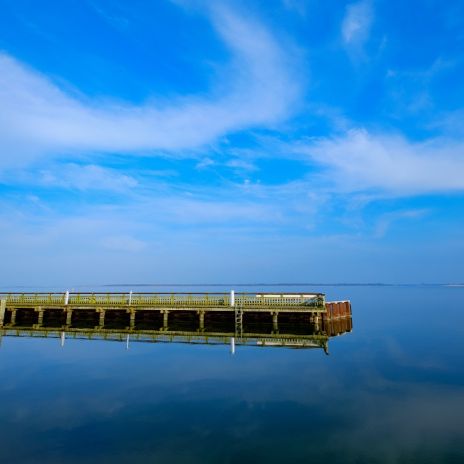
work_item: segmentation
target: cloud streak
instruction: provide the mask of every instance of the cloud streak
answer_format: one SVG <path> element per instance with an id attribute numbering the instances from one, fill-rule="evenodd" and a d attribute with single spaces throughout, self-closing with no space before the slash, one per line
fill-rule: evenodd
<path id="1" fill-rule="evenodd" d="M 464 191 L 464 144 L 460 141 L 443 138 L 432 139 L 425 142 L 411 142 L 400 135 L 373 134 L 363 129 L 354 129 L 341 136 L 316 140 L 297 147 L 296 151 L 306 153 L 312 160 L 326 169 L 325 176 L 342 191 L 349 192 L 363 191 L 371 189 L 378 190 L 391 194 L 410 195 Z"/>
<path id="2" fill-rule="evenodd" d="M 81 191 L 98 190 L 122 192 L 136 187 L 138 183 L 136 179 L 132 177 L 113 170 L 92 164 L 86 165 L 80 165 L 73 163 L 69 163 L 52 170 L 42 170 L 38 179 L 39 185 L 54 188 L 62 188 L 75 189 Z"/>
<path id="3" fill-rule="evenodd" d="M 357 48 L 361 48 L 368 38 L 373 19 L 373 12 L 371 3 L 367 0 L 363 0 L 351 4 L 347 6 L 345 16 L 342 23 L 341 32 L 344 43 L 348 46 Z"/>
<path id="4" fill-rule="evenodd" d="M 65 92 L 45 76 L 28 68 L 7 54 L 0 54 L 0 163 L 8 165 L 31 161 L 40 156 L 88 152 L 114 152 L 141 153 L 162 150 L 170 151 L 191 149 L 210 143 L 226 133 L 252 127 L 273 125 L 286 118 L 291 112 L 300 91 L 298 80 L 294 78 L 289 61 L 274 38 L 262 25 L 248 18 L 241 17 L 222 6 L 211 9 L 211 20 L 220 37 L 232 52 L 232 61 L 222 75 L 228 83 L 212 90 L 209 96 L 202 98 L 195 96 L 181 98 L 169 104 L 150 102 L 140 106 L 110 102 L 90 101 Z"/>

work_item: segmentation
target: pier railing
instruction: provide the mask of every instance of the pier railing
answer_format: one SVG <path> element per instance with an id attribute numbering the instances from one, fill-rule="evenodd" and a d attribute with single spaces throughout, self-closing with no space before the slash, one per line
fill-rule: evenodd
<path id="1" fill-rule="evenodd" d="M 6 304 L 29 307 L 36 306 L 88 306 L 111 307 L 120 306 L 143 307 L 178 308 L 221 308 L 240 307 L 244 309 L 283 308 L 313 308 L 317 310 L 324 308 L 325 302 L 324 295 L 319 293 L 310 294 L 282 293 L 275 294 L 255 293 L 135 293 L 131 292 L 123 293 L 75 293 L 65 292 L 63 293 L 8 293 L 0 294 L 0 298 L 6 300 Z"/>

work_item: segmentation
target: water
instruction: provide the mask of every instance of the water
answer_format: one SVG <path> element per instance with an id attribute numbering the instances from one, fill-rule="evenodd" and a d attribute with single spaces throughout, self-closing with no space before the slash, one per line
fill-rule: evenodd
<path id="1" fill-rule="evenodd" d="M 238 463 L 295 463 L 322 462 L 347 463 L 463 463 L 464 456 L 464 289 L 432 287 L 318 287 L 331 299 L 351 299 L 353 310 L 353 332 L 329 340 L 329 357 L 320 349 L 298 349 L 238 346 L 234 356 L 227 345 L 197 345 L 162 343 L 132 343 L 128 351 L 124 342 L 68 340 L 61 349 L 59 339 L 3 338 L 0 350 L 0 437 L 0 462 L 11 463 Z"/>

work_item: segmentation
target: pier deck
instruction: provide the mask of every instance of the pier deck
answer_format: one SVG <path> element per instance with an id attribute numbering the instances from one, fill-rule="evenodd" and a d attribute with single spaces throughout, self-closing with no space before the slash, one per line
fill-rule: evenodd
<path id="1" fill-rule="evenodd" d="M 0 299 L 5 299 L 7 307 L 33 307 L 42 306 L 51 307 L 121 309 L 121 308 L 153 310 L 166 309 L 174 311 L 179 310 L 233 311 L 239 306 L 244 312 L 274 309 L 274 310 L 281 311 L 325 312 L 325 295 L 320 293 L 237 293 L 233 292 L 227 293 L 100 293 L 10 293 L 0 294 Z"/>

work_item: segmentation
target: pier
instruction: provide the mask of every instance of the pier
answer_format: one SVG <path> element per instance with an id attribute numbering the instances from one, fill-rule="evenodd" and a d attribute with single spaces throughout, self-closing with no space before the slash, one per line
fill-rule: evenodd
<path id="1" fill-rule="evenodd" d="M 326 347 L 328 338 L 351 330 L 351 306 L 349 301 L 326 302 L 324 293 L 238 293 L 233 291 L 226 293 L 109 293 L 0 293 L 0 334 L 6 335 L 27 336 L 89 338 L 142 341 L 188 341 L 192 343 L 224 343 L 232 338 L 239 344 L 287 346 Z"/>

